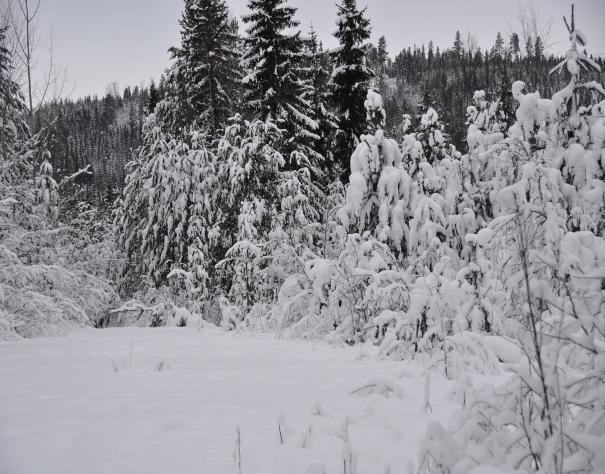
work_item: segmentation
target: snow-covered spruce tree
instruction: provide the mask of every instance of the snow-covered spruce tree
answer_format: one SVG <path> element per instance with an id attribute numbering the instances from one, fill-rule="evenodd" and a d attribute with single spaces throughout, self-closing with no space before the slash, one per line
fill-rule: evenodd
<path id="1" fill-rule="evenodd" d="M 467 136 L 468 154 L 461 156 L 459 174 L 460 185 L 457 194 L 449 193 L 456 201 L 458 216 L 455 231 L 456 240 L 455 244 L 460 252 L 463 246 L 466 233 L 474 233 L 494 217 L 490 197 L 490 193 L 512 183 L 506 176 L 507 168 L 510 174 L 510 159 L 493 151 L 505 137 L 507 132 L 507 120 L 502 101 L 498 100 L 492 102 L 488 101 L 484 91 L 475 91 L 473 98 L 473 104 L 467 108 L 468 124 Z M 465 225 L 460 229 L 464 221 L 469 222 L 469 218 L 461 220 L 462 216 L 470 217 L 471 213 L 474 217 L 475 223 L 474 228 Z M 450 180 L 447 188 L 452 188 Z M 461 254 L 466 260 L 468 256 Z"/>
<path id="2" fill-rule="evenodd" d="M 605 323 L 603 319 L 605 304 L 604 279 L 601 271 L 605 260 L 605 241 L 591 215 L 595 199 L 603 203 L 603 167 L 602 118 L 593 114 L 601 104 L 582 104 L 579 86 L 580 62 L 586 68 L 594 67 L 576 47 L 587 42 L 576 28 L 572 8 L 572 19 L 568 25 L 572 46 L 560 68 L 566 67 L 571 76 L 570 84 L 550 100 L 540 98 L 537 93 L 524 93 L 524 83 L 513 83 L 513 93 L 519 102 L 515 123 L 496 151 L 510 161 L 515 168 L 513 184 L 493 190 L 490 197 L 496 217 L 489 225 L 487 238 L 480 238 L 489 258 L 497 268 L 497 285 L 503 288 L 508 298 L 500 301 L 494 313 L 501 316 L 503 332 L 516 340 L 524 356 L 509 366 L 514 375 L 499 387 L 479 388 L 468 391 L 460 412 L 453 417 L 449 432 L 436 422 L 430 425 L 420 456 L 421 472 L 446 472 L 454 474 L 484 469 L 516 470 L 520 472 L 561 473 L 598 471 L 605 461 L 602 446 L 605 435 Z M 586 182 L 591 182 L 589 198 L 584 198 Z M 599 84 L 589 84 L 598 91 Z"/>
<path id="3" fill-rule="evenodd" d="M 490 146 L 501 141 L 504 137 L 506 130 L 506 117 L 503 110 L 502 103 L 498 100 L 491 102 L 487 100 L 485 92 L 481 90 L 475 92 L 473 98 L 473 104 L 467 108 L 468 122 L 469 126 L 467 134 L 467 140 L 470 151 L 479 148 L 481 152 L 488 150 Z"/>
<path id="4" fill-rule="evenodd" d="M 337 214 L 346 229 L 362 234 L 367 232 L 384 242 L 388 242 L 398 255 L 405 256 L 407 251 L 407 239 L 409 231 L 406 218 L 411 204 L 413 190 L 411 178 L 401 167 L 402 156 L 398 145 L 394 140 L 385 138 L 383 130 L 378 129 L 374 135 L 361 135 L 360 142 L 350 159 L 351 173 L 347 190 L 346 204 Z M 375 97 L 376 93 L 370 90 L 367 102 L 369 115 L 374 112 L 376 103 L 380 101 Z"/>
<path id="5" fill-rule="evenodd" d="M 370 22 L 365 16 L 365 9 L 359 11 L 356 0 L 343 0 L 338 6 L 337 19 L 337 29 L 335 36 L 339 42 L 339 47 L 331 51 L 334 67 L 330 81 L 333 93 L 333 101 L 338 112 L 339 124 L 339 131 L 336 137 L 334 153 L 337 161 L 342 167 L 344 174 L 348 174 L 350 158 L 357 145 L 360 135 L 366 131 L 366 111 L 364 104 L 366 100 L 370 81 L 374 76 L 374 72 L 368 67 L 366 59 L 369 47 L 368 41 L 370 37 Z"/>
<path id="6" fill-rule="evenodd" d="M 218 182 L 222 184 L 214 197 L 221 214 L 217 228 L 218 233 L 215 251 L 211 252 L 212 263 L 216 264 L 220 260 L 225 262 L 216 266 L 218 271 L 216 284 L 224 293 L 229 293 L 245 304 L 241 309 L 241 316 L 245 317 L 252 305 L 257 299 L 257 294 L 242 295 L 241 276 L 227 270 L 231 267 L 225 264 L 242 249 L 243 245 L 237 245 L 242 240 L 257 242 L 259 249 L 266 240 L 271 228 L 272 218 L 272 210 L 278 206 L 278 189 L 281 178 L 281 170 L 285 164 L 284 156 L 276 150 L 282 139 L 281 131 L 270 120 L 251 122 L 245 121 L 237 115 L 226 129 L 224 138 L 219 141 L 216 158 L 218 164 L 216 168 Z M 244 275 L 252 275 L 248 271 Z"/>
<path id="7" fill-rule="evenodd" d="M 279 292 L 277 304 L 268 317 L 265 325 L 294 336 L 326 337 L 331 340 L 351 344 L 375 337 L 373 320 L 383 311 L 401 310 L 405 303 L 404 293 L 407 289 L 406 277 L 396 270 L 397 260 L 387 244 L 377 241 L 374 236 L 378 236 L 401 253 L 401 244 L 405 233 L 404 210 L 409 198 L 409 177 L 400 169 L 401 155 L 395 142 L 384 138 L 383 130 L 378 130 L 374 136 L 364 136 L 352 158 L 352 173 L 345 206 L 335 210 L 335 216 L 328 215 L 326 220 L 338 219 L 342 225 L 316 228 L 301 227 L 297 237 L 312 237 L 311 242 L 319 240 L 321 246 L 303 245 L 298 248 L 294 239 L 289 247 L 296 258 L 290 261 L 295 272 L 286 278 Z M 289 198 L 285 201 L 293 204 L 300 216 L 302 200 Z M 370 100 L 368 104 L 375 104 L 380 101 Z"/>
<path id="8" fill-rule="evenodd" d="M 262 221 L 265 211 L 264 207 L 265 203 L 261 201 L 252 202 L 244 201 L 241 205 L 241 209 L 238 219 L 238 226 L 237 241 L 227 252 L 224 259 L 217 264 L 217 268 L 227 272 L 230 280 L 229 298 L 240 310 L 240 314 L 247 315 L 258 298 L 258 279 L 263 252 L 258 241 L 259 234 L 256 225 Z"/>
<path id="9" fill-rule="evenodd" d="M 445 132 L 444 124 L 439 120 L 439 116 L 435 109 L 428 107 L 426 113 L 422 114 L 418 125 L 414 133 L 415 139 L 422 145 L 423 155 L 423 161 L 433 164 L 436 161 L 446 158 L 450 158 L 454 156 L 456 152 L 455 147 L 449 142 L 449 138 Z"/>
<path id="10" fill-rule="evenodd" d="M 206 130 L 212 134 L 219 132 L 226 124 L 227 118 L 231 116 L 237 97 L 240 78 L 237 27 L 229 16 L 228 8 L 224 0 L 186 0 L 181 22 L 181 46 L 172 48 L 171 52 L 174 62 L 168 74 L 168 99 L 169 105 L 165 119 L 174 133 L 182 133 L 182 128 Z"/>
<path id="11" fill-rule="evenodd" d="M 239 227 L 239 218 L 242 202 L 262 201 L 262 219 L 258 221 L 256 227 L 259 236 L 265 236 L 269 230 L 271 218 L 270 213 L 272 207 L 276 204 L 278 183 L 285 163 L 285 158 L 278 150 L 283 139 L 282 131 L 271 121 L 258 121 L 250 122 L 237 115 L 232 119 L 217 147 L 217 159 L 220 164 L 217 170 L 219 178 L 224 185 L 220 193 L 220 202 L 225 215 L 221 228 L 227 238 L 237 235 Z M 226 248 L 232 245 L 232 240 Z"/>
<path id="12" fill-rule="evenodd" d="M 13 158 L 16 153 L 18 142 L 29 135 L 28 127 L 23 117 L 26 110 L 26 106 L 18 84 L 12 78 L 11 73 L 13 65 L 11 55 L 5 44 L 7 30 L 4 28 L 0 28 L 0 162 L 4 162 Z M 5 173 L 4 166 L 2 173 Z M 15 171 L 17 169 L 10 167 Z"/>
<path id="13" fill-rule="evenodd" d="M 370 237 L 364 239 L 358 234 L 342 235 L 339 254 L 335 259 L 324 258 L 310 251 L 304 253 L 298 258 L 302 269 L 286 278 L 280 289 L 276 305 L 263 322 L 263 326 L 294 337 L 320 337 L 336 343 L 354 344 L 374 337 L 374 318 L 386 310 L 392 311 L 402 309 L 406 302 L 407 282 L 406 277 L 394 269 L 396 260 L 388 246 Z"/>
<path id="14" fill-rule="evenodd" d="M 383 105 L 382 97 L 376 91 L 369 89 L 366 101 L 364 103 L 367 115 L 367 128 L 370 133 L 373 133 L 379 129 L 381 129 L 385 126 L 386 114 Z"/>
<path id="15" fill-rule="evenodd" d="M 403 160 L 404 168 L 411 178 L 415 186 L 415 192 L 408 211 L 409 237 L 407 243 L 409 256 L 418 260 L 413 264 L 432 269 L 438 257 L 436 251 L 449 235 L 448 231 L 450 216 L 458 214 L 459 207 L 456 205 L 459 201 L 461 191 L 459 154 L 449 142 L 447 136 L 435 110 L 430 108 L 420 117 L 420 122 L 415 132 L 405 135 L 403 145 Z"/>
<path id="16" fill-rule="evenodd" d="M 198 188 L 204 176 L 204 164 L 211 160 L 209 153 L 193 136 L 193 143 L 191 147 L 183 142 L 168 138 L 158 123 L 153 113 L 146 121 L 144 135 L 144 144 L 138 152 L 138 156 L 129 166 L 129 173 L 122 199 L 116 212 L 115 225 L 119 245 L 128 256 L 130 268 L 139 274 L 149 276 L 156 285 L 163 285 L 174 268 L 189 269 L 190 247 L 196 244 L 198 236 L 197 223 L 204 218 L 204 207 L 197 205 L 202 196 Z"/>
<path id="17" fill-rule="evenodd" d="M 322 201 L 323 209 L 321 213 L 312 205 L 312 201 L 306 194 L 309 188 L 306 184 L 309 173 L 306 169 L 282 173 L 278 188 L 278 207 L 274 210 L 271 228 L 264 247 L 264 263 L 259 274 L 259 287 L 261 298 L 246 319 L 246 326 L 252 329 L 263 330 L 275 330 L 282 334 L 308 314 L 311 282 L 308 264 L 312 261 L 337 259 L 342 251 L 345 237 L 343 229 L 336 221 L 336 214 L 344 200 L 344 190 L 341 183 L 337 182 L 330 186 L 326 198 Z M 318 331 L 311 331 L 316 336 L 329 334 L 329 326 L 322 322 Z M 297 335 L 309 336 L 305 329 L 301 329 Z"/>
<path id="18" fill-rule="evenodd" d="M 250 13 L 243 17 L 243 22 L 249 24 L 245 41 L 246 50 L 242 64 L 246 72 L 243 82 L 245 100 L 251 110 L 252 117 L 256 120 L 270 120 L 282 131 L 284 138 L 281 151 L 284 157 L 288 168 L 295 169 L 301 166 L 308 166 L 315 175 L 320 175 L 323 158 L 315 149 L 315 142 L 320 138 L 317 134 L 318 124 L 313 118 L 313 112 L 308 97 L 311 86 L 305 67 L 308 57 L 300 31 L 296 30 L 299 24 L 295 18 L 296 8 L 287 5 L 287 0 L 249 0 L 248 5 Z"/>
<path id="19" fill-rule="evenodd" d="M 44 152 L 44 159 L 39 169 L 38 174 L 35 179 L 35 186 L 37 190 L 37 197 L 36 202 L 41 213 L 47 216 L 52 221 L 56 220 L 58 211 L 59 197 L 59 186 L 53 177 L 53 168 L 49 160 L 51 157 L 49 152 Z"/>

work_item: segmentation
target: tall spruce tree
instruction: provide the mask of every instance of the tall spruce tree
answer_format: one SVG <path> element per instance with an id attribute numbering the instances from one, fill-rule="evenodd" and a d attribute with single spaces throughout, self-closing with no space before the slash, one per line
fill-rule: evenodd
<path id="1" fill-rule="evenodd" d="M 509 45 L 509 50 L 511 54 L 514 59 L 518 59 L 521 51 L 520 46 L 520 41 L 519 37 L 517 33 L 513 33 L 510 38 Z"/>
<path id="2" fill-rule="evenodd" d="M 335 65 L 330 81 L 332 87 L 334 100 L 339 113 L 340 129 L 336 137 L 335 156 L 342 167 L 345 175 L 349 175 L 349 161 L 360 135 L 366 130 L 366 111 L 364 106 L 370 81 L 375 75 L 372 69 L 367 66 L 366 62 L 369 46 L 366 42 L 370 37 L 370 22 L 365 16 L 366 9 L 358 10 L 357 0 L 343 0 L 338 6 L 338 28 L 334 36 L 339 40 L 340 47 L 331 52 Z"/>
<path id="3" fill-rule="evenodd" d="M 307 45 L 307 50 L 309 54 L 309 62 L 307 67 L 311 81 L 310 90 L 306 97 L 310 104 L 314 118 L 318 125 L 317 133 L 320 139 L 315 142 L 315 150 L 324 157 L 325 164 L 324 169 L 328 170 L 328 179 L 334 178 L 334 158 L 332 148 L 332 140 L 335 132 L 338 128 L 338 121 L 330 106 L 331 93 L 328 85 L 330 77 L 331 61 L 328 53 L 323 50 L 323 45 L 319 42 L 315 30 L 311 28 Z"/>
<path id="4" fill-rule="evenodd" d="M 171 103 L 168 122 L 174 129 L 179 130 L 183 127 L 194 127 L 204 129 L 214 134 L 225 126 L 227 119 L 231 114 L 241 75 L 238 70 L 239 54 L 236 47 L 238 41 L 236 24 L 230 19 L 228 9 L 224 0 L 186 0 L 181 22 L 181 48 L 172 48 L 171 52 L 175 61 L 169 78 L 170 86 Z"/>
<path id="5" fill-rule="evenodd" d="M 460 31 L 457 30 L 456 32 L 454 44 L 453 51 L 456 57 L 460 57 L 462 54 L 464 49 Z"/>
<path id="6" fill-rule="evenodd" d="M 504 57 L 505 53 L 505 48 L 504 41 L 500 32 L 498 32 L 497 35 L 494 46 L 493 47 L 491 52 L 493 57 L 502 58 Z"/>
<path id="7" fill-rule="evenodd" d="M 248 5 L 250 13 L 242 18 L 248 25 L 245 56 L 242 63 L 247 72 L 244 82 L 244 97 L 250 108 L 253 118 L 264 121 L 270 118 L 283 132 L 284 141 L 282 151 L 287 160 L 287 167 L 294 168 L 303 165 L 317 166 L 322 158 L 314 149 L 314 142 L 319 139 L 317 132 L 318 124 L 312 117 L 311 105 L 307 99 L 311 87 L 305 67 L 308 57 L 305 51 L 305 43 L 297 29 L 299 23 L 294 17 L 297 9 L 287 5 L 287 0 L 249 0 Z"/>

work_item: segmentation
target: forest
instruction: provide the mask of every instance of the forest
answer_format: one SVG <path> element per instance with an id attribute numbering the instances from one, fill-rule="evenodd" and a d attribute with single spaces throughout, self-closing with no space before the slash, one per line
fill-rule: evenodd
<path id="1" fill-rule="evenodd" d="M 239 421 L 231 469 L 180 466 L 178 472 L 407 473 L 477 474 L 601 472 L 605 455 L 605 60 L 592 54 L 573 5 L 552 28 L 563 29 L 569 40 L 564 56 L 550 53 L 548 31 L 533 16 L 511 33 L 494 32 L 494 44 L 483 50 L 471 32 L 453 31 L 451 47 L 391 45 L 384 36 L 371 44 L 372 21 L 360 0 L 338 0 L 335 33 L 338 47 L 326 48 L 314 30 L 303 28 L 289 0 L 247 0 L 248 15 L 233 17 L 227 0 L 184 0 L 179 44 L 170 48 L 171 63 L 165 71 L 149 71 L 161 79 L 122 88 L 114 81 L 103 97 L 54 98 L 34 107 L 19 65 L 27 55 L 11 16 L 0 22 L 0 337 L 0 354 L 15 354 L 32 341 L 88 336 L 92 334 L 163 334 L 194 345 L 197 333 L 209 347 L 225 336 L 235 352 L 255 338 L 270 336 L 292 350 L 307 340 L 384 364 L 394 364 L 418 375 L 381 378 L 382 368 L 373 369 L 376 378 L 346 396 L 363 398 L 386 419 L 417 385 L 422 426 L 409 462 L 393 461 L 396 452 L 380 455 L 360 426 L 372 415 L 347 414 L 339 428 L 291 427 L 279 414 L 275 450 L 282 449 L 272 468 L 245 462 L 259 453 L 243 455 Z M 305 450 L 328 431 L 336 433 L 339 446 L 330 457 L 318 450 L 308 457 L 283 451 L 298 428 L 301 433 L 288 449 Z M 0 362 L 0 372 L 17 387 L 21 381 L 9 362 Z M 128 368 L 113 361 L 116 376 L 133 369 L 131 341 Z M 0 463 L 9 472 L 29 472 L 25 465 Z M 52 472 L 89 472 L 72 470 L 57 460 Z M 317 404 L 312 417 L 328 417 Z M 441 391 L 448 393 L 447 403 L 435 401 Z M 161 360 L 154 372 L 168 370 Z"/>

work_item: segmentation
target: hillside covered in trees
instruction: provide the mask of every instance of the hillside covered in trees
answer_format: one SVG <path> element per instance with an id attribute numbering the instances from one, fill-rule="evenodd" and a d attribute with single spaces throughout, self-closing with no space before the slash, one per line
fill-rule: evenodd
<path id="1" fill-rule="evenodd" d="M 377 45 L 367 44 L 366 63 L 373 73 L 368 84 L 382 96 L 386 117 L 385 128 L 391 135 L 402 138 L 407 115 L 415 125 L 429 106 L 437 111 L 453 145 L 462 152 L 466 152 L 467 107 L 472 105 L 472 95 L 477 90 L 483 90 L 488 98 L 500 100 L 509 123 L 513 120 L 514 104 L 510 90 L 514 80 L 522 80 L 532 89 L 547 97 L 566 85 L 562 75 L 549 75 L 550 70 L 564 59 L 547 51 L 537 30 L 538 36 L 496 33 L 494 44 L 482 51 L 472 33 L 456 32 L 451 47 L 440 49 L 432 44 L 406 47 L 396 54 L 390 56 L 386 37 L 381 37 Z M 116 83 L 109 84 L 105 97 L 90 97 L 76 100 L 66 99 L 44 105 L 36 117 L 36 128 L 49 127 L 48 145 L 58 176 L 63 177 L 92 164 L 93 176 L 79 183 L 85 185 L 86 200 L 107 208 L 117 197 L 125 182 L 125 166 L 142 143 L 142 129 L 144 118 L 166 94 L 165 78 L 163 74 L 158 85 L 126 87 L 122 92 Z M 338 114 L 337 100 L 327 86 L 329 75 L 335 64 L 334 56 L 323 49 L 313 29 L 300 33 L 308 49 L 315 58 L 315 64 L 322 68 L 310 82 L 325 98 L 332 113 Z M 234 42 L 241 42 L 245 32 L 235 19 L 229 19 Z M 238 85 L 230 94 L 234 104 L 244 101 L 243 90 Z M 242 76 L 245 69 L 232 57 L 234 72 Z M 591 71 L 591 78 L 603 83 L 604 73 Z M 603 71 L 603 57 L 592 58 Z M 232 105 L 221 113 L 228 115 L 237 108 Z"/>

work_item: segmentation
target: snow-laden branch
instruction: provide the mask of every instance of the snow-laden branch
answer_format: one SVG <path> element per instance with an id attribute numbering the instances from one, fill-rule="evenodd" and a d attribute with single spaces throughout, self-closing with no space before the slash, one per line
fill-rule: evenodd
<path id="1" fill-rule="evenodd" d="M 59 184 L 60 187 L 65 185 L 73 181 L 82 175 L 88 175 L 92 177 L 93 173 L 91 169 L 92 167 L 91 163 L 84 168 L 79 170 L 71 175 L 67 176 L 68 177 L 63 178 Z"/>

